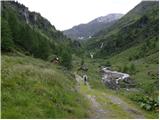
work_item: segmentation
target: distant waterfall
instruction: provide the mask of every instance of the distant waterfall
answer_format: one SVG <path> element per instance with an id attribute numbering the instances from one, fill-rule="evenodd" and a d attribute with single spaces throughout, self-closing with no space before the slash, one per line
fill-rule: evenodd
<path id="1" fill-rule="evenodd" d="M 102 42 L 100 48 L 102 49 L 104 44 Z"/>
<path id="2" fill-rule="evenodd" d="M 95 53 L 90 53 L 91 60 L 92 58 L 93 60 L 94 54 Z"/>

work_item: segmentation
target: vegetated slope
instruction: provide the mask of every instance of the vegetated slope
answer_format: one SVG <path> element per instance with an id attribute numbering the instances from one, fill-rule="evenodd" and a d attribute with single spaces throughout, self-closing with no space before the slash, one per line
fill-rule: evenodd
<path id="1" fill-rule="evenodd" d="M 141 54 L 139 58 L 139 51 L 142 51 L 142 49 L 145 44 L 141 44 L 134 47 L 132 47 L 120 53 L 113 56 L 106 60 L 106 64 L 107 63 L 109 62 L 112 67 L 112 69 L 130 74 L 132 79 L 135 81 L 136 86 L 132 89 L 128 91 L 125 90 L 121 93 L 123 94 L 129 98 L 137 103 L 140 107 L 149 111 L 154 111 L 156 114 L 152 116 L 158 116 L 158 112 L 159 100 L 158 101 L 159 95 L 159 87 L 158 82 L 159 84 L 158 71 L 158 57 L 159 53 L 158 51 L 153 53 L 154 49 L 147 50 L 145 55 L 141 57 Z"/>
<path id="2" fill-rule="evenodd" d="M 71 66 L 72 52 L 73 50 L 71 46 L 73 46 L 72 41 L 64 36 L 61 32 L 57 31 L 48 21 L 39 14 L 34 12 L 30 12 L 26 7 L 16 2 L 12 1 L 3 1 L 1 5 L 2 5 L 1 30 L 2 34 L 1 48 L 2 52 L 2 80 L 2 110 L 1 112 L 2 118 L 86 118 L 88 115 L 88 105 L 86 101 L 77 91 L 75 87 L 76 83 L 73 75 L 69 71 L 58 65 L 51 63 L 45 61 L 47 60 L 50 60 L 57 56 L 60 58 L 60 64 L 68 68 L 72 67 Z"/>
<path id="3" fill-rule="evenodd" d="M 30 12 L 27 7 L 16 2 L 12 1 L 3 1 L 2 4 L 2 52 L 12 52 L 19 51 L 37 58 L 47 59 L 48 57 L 52 55 L 56 55 L 62 58 L 61 61 L 64 61 L 64 56 L 68 58 L 66 59 L 71 59 L 71 54 L 73 50 L 72 46 L 72 41 L 65 36 L 64 36 L 62 32 L 56 30 L 54 26 L 50 24 L 50 22 L 44 18 L 38 13 L 34 12 Z"/>
<path id="4" fill-rule="evenodd" d="M 159 2 L 157 1 L 143 1 L 132 10 L 126 15 L 107 30 L 100 33 L 92 39 L 88 41 L 88 45 L 87 47 L 90 52 L 95 52 L 96 54 L 93 58 L 106 58 L 101 60 L 101 64 L 107 66 L 111 65 L 112 69 L 116 70 L 130 74 L 132 78 L 136 83 L 135 89 L 128 91 L 125 90 L 121 93 L 135 101 L 143 108 L 147 110 L 156 111 L 158 110 L 158 103 L 159 105 L 158 96 L 158 63 L 159 65 L 158 59 L 159 49 L 158 51 L 159 43 L 159 39 L 158 35 L 159 31 L 158 27 L 159 25 L 159 19 L 158 14 L 159 10 L 158 6 Z M 102 44 L 103 42 L 103 47 L 99 48 Z M 157 115 L 158 117 L 158 112 Z"/>
<path id="5" fill-rule="evenodd" d="M 156 1 L 143 1 L 121 19 L 108 29 L 104 30 L 106 31 L 99 32 L 94 38 L 89 40 L 88 43 L 87 47 L 89 50 L 93 50 L 97 48 L 97 55 L 99 56 L 103 56 L 103 57 L 111 55 L 111 54 L 119 52 L 129 48 L 136 45 L 147 41 L 154 42 L 155 45 L 158 40 L 158 20 L 159 22 L 158 13 L 158 2 Z M 100 49 L 100 47 L 103 42 L 103 48 Z"/>
<path id="6" fill-rule="evenodd" d="M 84 60 L 84 63 L 88 66 L 88 70 L 87 75 L 88 75 L 89 87 L 87 92 L 85 93 L 90 94 L 89 90 L 90 91 L 94 90 L 93 97 L 93 99 L 91 98 L 91 103 L 93 102 L 92 100 L 96 98 L 97 96 L 97 99 L 104 99 L 104 101 L 97 101 L 99 102 L 103 102 L 100 104 L 104 107 L 105 105 L 106 107 L 107 112 L 109 109 L 109 112 L 105 113 L 102 109 L 98 109 L 94 110 L 98 112 L 92 115 L 91 114 L 92 118 L 98 114 L 102 112 L 103 114 L 98 117 L 101 118 L 130 118 L 124 115 L 128 113 L 126 112 L 117 108 L 113 107 L 113 108 L 109 106 L 115 105 L 111 103 L 113 102 L 106 103 L 109 99 L 106 97 L 110 97 L 106 94 L 109 94 L 118 98 L 119 99 L 123 98 L 124 102 L 126 102 L 133 106 L 132 109 L 135 107 L 142 110 L 145 115 L 146 118 L 158 118 L 158 111 L 157 113 L 158 107 L 158 84 L 157 73 L 158 67 L 154 58 L 157 55 L 147 58 L 146 60 L 142 59 L 137 61 L 129 61 L 129 55 L 131 55 L 135 54 L 134 49 L 139 49 L 137 48 L 131 48 L 126 51 L 122 52 L 122 53 L 110 58 L 111 59 L 88 59 L 87 56 Z M 101 80 L 102 75 L 101 77 L 100 70 L 101 70 L 100 66 L 109 66 L 110 64 L 112 69 L 130 74 L 132 78 L 136 83 L 136 87 L 134 88 L 128 88 L 129 90 L 124 89 L 120 89 L 115 91 L 106 87 Z M 77 70 L 82 62 L 80 58 L 74 57 L 74 69 Z M 134 119 L 135 118 L 140 114 L 134 111 L 127 109 L 127 111 L 137 115 L 133 115 Z M 112 101 L 116 101 L 118 106 L 124 106 L 121 108 L 126 107 L 118 100 L 114 100 Z M 85 91 L 87 86 L 82 87 L 82 91 Z M 79 71 L 78 70 L 77 74 L 82 75 L 84 74 Z M 152 71 L 150 75 L 146 75 L 148 71 Z M 116 111 L 115 116 L 112 116 L 114 112 Z M 145 109 L 147 108 L 147 111 L 142 109 L 141 108 L 141 107 Z M 96 103 L 91 106 L 97 106 Z M 105 95 L 101 96 L 100 94 L 102 94 L 105 93 Z M 95 91 L 99 91 L 99 94 L 96 94 L 97 92 Z M 125 69 L 127 65 L 127 72 Z M 104 113 L 106 117 L 103 116 Z M 149 61 L 146 63 L 144 62 Z M 132 54 L 127 54 L 130 53 Z M 125 71 L 122 70 L 124 69 Z"/>
<path id="7" fill-rule="evenodd" d="M 115 13 L 111 14 L 105 16 L 99 17 L 93 20 L 86 24 L 82 24 L 75 26 L 72 28 L 64 31 L 63 33 L 72 39 L 78 40 L 82 40 L 87 39 L 93 36 L 93 35 L 101 30 L 105 29 L 103 28 L 107 28 L 109 27 L 124 15 L 116 13 Z"/>
<path id="8" fill-rule="evenodd" d="M 60 66 L 49 63 L 39 59 L 35 59 L 31 57 L 25 56 L 14 56 L 2 55 L 2 76 L 1 80 L 2 88 L 1 87 L 2 97 L 1 105 L 2 109 L 1 112 L 2 118 L 40 118 L 78 118 L 87 118 L 88 103 L 77 91 L 75 87 L 76 83 L 74 76 L 68 72 L 63 70 Z"/>

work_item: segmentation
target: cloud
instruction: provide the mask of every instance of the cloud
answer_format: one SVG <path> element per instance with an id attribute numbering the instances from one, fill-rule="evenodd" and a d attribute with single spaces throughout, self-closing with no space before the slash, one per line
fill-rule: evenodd
<path id="1" fill-rule="evenodd" d="M 70 28 L 75 25 L 77 25 L 81 23 L 86 23 L 100 16 L 104 16 L 110 13 L 121 13 L 125 14 L 126 13 L 141 1 L 142 0 L 18 0 L 18 2 L 22 3 L 29 8 L 29 10 L 41 13 L 41 15 L 49 20 L 56 28 L 60 30 L 64 30 Z"/>

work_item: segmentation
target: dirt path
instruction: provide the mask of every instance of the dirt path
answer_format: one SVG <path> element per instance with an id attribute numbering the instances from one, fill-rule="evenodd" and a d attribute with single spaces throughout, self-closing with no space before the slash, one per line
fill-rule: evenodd
<path id="1" fill-rule="evenodd" d="M 78 91 L 86 97 L 89 101 L 91 105 L 91 109 L 90 112 L 91 114 L 90 118 L 99 118 L 103 119 L 116 118 L 114 119 L 118 118 L 121 119 L 126 118 L 143 119 L 145 118 L 142 112 L 133 106 L 132 106 L 117 96 L 109 94 L 106 93 L 95 89 L 91 89 L 89 85 L 90 84 L 84 85 L 83 80 L 79 75 L 75 74 L 75 77 L 77 81 L 77 87 Z"/>

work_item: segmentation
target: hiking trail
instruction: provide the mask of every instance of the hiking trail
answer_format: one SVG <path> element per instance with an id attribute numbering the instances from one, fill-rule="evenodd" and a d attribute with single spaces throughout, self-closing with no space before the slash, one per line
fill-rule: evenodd
<path id="1" fill-rule="evenodd" d="M 92 89 L 89 84 L 89 83 L 86 85 L 84 85 L 84 82 L 82 77 L 75 73 L 75 77 L 77 82 L 77 88 L 79 92 L 89 100 L 90 105 L 91 109 L 89 110 L 90 114 L 90 118 L 99 119 L 119 118 L 120 119 L 126 118 L 131 119 L 145 119 L 143 112 L 135 107 L 135 106 L 129 104 L 125 101 L 123 100 L 119 97 L 115 95 L 95 89 Z"/>

